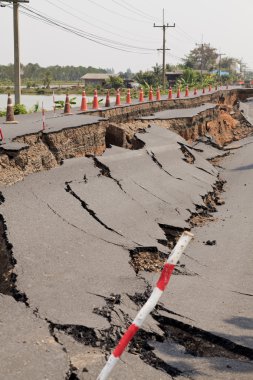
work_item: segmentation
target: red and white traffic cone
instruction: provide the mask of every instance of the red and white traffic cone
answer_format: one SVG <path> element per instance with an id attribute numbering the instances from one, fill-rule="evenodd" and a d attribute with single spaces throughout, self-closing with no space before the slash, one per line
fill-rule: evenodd
<path id="1" fill-rule="evenodd" d="M 86 93 L 84 89 L 82 92 L 82 97 L 80 110 L 83 111 L 87 111 L 88 107 L 87 109 L 87 104 Z"/>
<path id="2" fill-rule="evenodd" d="M 181 96 L 180 86 L 179 88 L 178 86 L 177 93 L 177 98 L 180 98 Z"/>
<path id="3" fill-rule="evenodd" d="M 4 144 L 5 142 L 3 134 L 1 127 L 0 128 L 0 143 Z"/>
<path id="4" fill-rule="evenodd" d="M 116 106 L 120 106 L 121 104 L 120 95 L 120 91 L 121 90 L 117 89 L 116 98 L 115 106 L 116 104 Z"/>
<path id="5" fill-rule="evenodd" d="M 8 95 L 7 105 L 6 118 L 6 122 L 5 120 L 4 124 L 16 124 L 19 122 L 15 120 L 14 114 L 14 110 L 11 97 L 9 93 Z"/>
<path id="6" fill-rule="evenodd" d="M 97 91 L 95 88 L 94 93 L 93 102 L 92 109 L 98 109 L 99 107 L 98 98 Z"/>
<path id="7" fill-rule="evenodd" d="M 126 102 L 127 104 L 131 104 L 131 93 L 129 88 L 127 91 Z"/>
<path id="8" fill-rule="evenodd" d="M 153 92 L 152 85 L 149 90 L 149 101 L 153 101 Z"/>
<path id="9" fill-rule="evenodd" d="M 144 101 L 144 97 L 143 90 L 144 89 L 140 88 L 139 97 L 139 102 L 143 102 Z"/>
<path id="10" fill-rule="evenodd" d="M 67 93 L 66 96 L 64 111 L 64 115 L 72 115 L 71 110 L 70 102 L 69 100 L 69 96 Z"/>
<path id="11" fill-rule="evenodd" d="M 161 100 L 160 90 L 159 86 L 157 89 L 156 96 L 156 100 L 159 101 Z"/>
<path id="12" fill-rule="evenodd" d="M 110 107 L 110 92 L 108 89 L 105 102 L 105 107 Z"/>
<path id="13" fill-rule="evenodd" d="M 197 88 L 194 88 L 194 93 L 192 94 L 197 95 Z"/>
<path id="14" fill-rule="evenodd" d="M 168 99 L 172 99 L 173 97 L 172 89 L 170 85 L 168 93 Z"/>
<path id="15" fill-rule="evenodd" d="M 185 92 L 185 97 L 188 97 L 189 95 L 189 89 L 187 84 Z"/>

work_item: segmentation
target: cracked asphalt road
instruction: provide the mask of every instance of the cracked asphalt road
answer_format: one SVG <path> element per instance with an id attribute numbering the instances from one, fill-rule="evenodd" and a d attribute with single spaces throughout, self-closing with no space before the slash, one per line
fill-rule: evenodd
<path id="1" fill-rule="evenodd" d="M 197 203 L 204 208 L 202 196 L 210 192 L 217 179 L 217 170 L 197 152 L 189 148 L 194 157 L 194 164 L 187 163 L 179 143 L 188 145 L 181 137 L 167 130 L 152 126 L 143 134 L 138 134 L 138 138 L 145 142 L 144 149 L 133 151 L 113 147 L 96 159 L 110 170 L 110 177 L 106 176 L 92 158 L 67 159 L 62 166 L 47 172 L 36 173 L 10 187 L 1 187 L 4 200 L 0 209 L 7 227 L 7 237 L 12 246 L 12 253 L 17 261 L 13 272 L 17 275 L 16 288 L 27 295 L 27 307 L 4 295 L 0 297 L 1 342 L 9 342 L 0 346 L 0 359 L 5 361 L 4 379 L 94 379 L 105 362 L 103 347 L 113 347 L 114 341 L 135 315 L 140 306 L 128 298 L 137 294 L 143 294 L 147 289 L 148 284 L 154 285 L 157 274 L 142 272 L 136 275 L 130 264 L 129 250 L 156 248 L 165 252 L 169 250 L 160 243 L 166 238 L 159 224 L 184 228 Z M 216 221 L 193 231 L 197 237 L 182 261 L 185 267 L 199 276 L 174 276 L 168 291 L 162 299 L 165 309 L 158 314 L 189 324 L 236 343 L 242 347 L 252 348 L 252 280 L 251 230 L 253 214 L 250 209 L 253 180 L 251 166 L 252 144 L 245 145 L 223 160 L 224 170 L 221 175 L 227 180 L 224 206 L 220 207 L 215 215 Z M 253 367 L 251 362 L 239 360 L 231 348 L 231 357 L 224 359 L 217 348 L 214 355 L 209 356 L 203 348 L 202 358 L 186 351 L 182 343 L 172 341 L 169 346 L 161 325 L 151 316 L 144 327 L 146 334 L 144 341 L 151 341 L 155 363 L 150 366 L 151 358 L 146 346 L 142 359 L 137 347 L 134 355 L 126 353 L 111 379 L 170 379 L 176 367 L 178 378 L 202 379 L 206 378 L 221 379 L 251 378 Z M 11 367 L 12 358 L 21 341 L 26 342 L 29 336 L 28 349 L 19 350 L 19 361 Z M 112 293 L 122 295 L 119 304 L 106 307 L 106 300 Z M 202 242 L 209 239 L 218 241 L 215 246 L 207 246 Z M 26 373 L 20 368 L 26 364 Z M 33 376 L 36 366 L 39 371 Z"/>

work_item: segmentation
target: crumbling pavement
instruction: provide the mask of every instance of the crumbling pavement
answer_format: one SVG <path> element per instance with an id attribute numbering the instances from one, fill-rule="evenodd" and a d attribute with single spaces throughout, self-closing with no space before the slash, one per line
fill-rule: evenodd
<path id="1" fill-rule="evenodd" d="M 26 378 L 41 378 L 41 373 L 49 378 L 84 379 L 94 379 L 105 360 L 105 356 L 113 347 L 138 310 L 141 301 L 138 295 L 148 293 L 157 275 L 152 271 L 135 270 L 130 263 L 132 252 L 154 252 L 162 257 L 173 245 L 182 228 L 192 228 L 190 221 L 193 213 L 217 213 L 217 207 L 211 207 L 207 194 L 215 195 L 218 171 L 183 139 L 172 132 L 151 125 L 144 134 L 138 134 L 137 138 L 143 142 L 143 149 L 132 151 L 113 146 L 100 157 L 81 158 L 65 161 L 63 165 L 50 171 L 34 174 L 14 186 L 2 189 L 1 206 L 2 221 L 5 227 L 4 239 L 11 252 L 4 252 L 10 259 L 7 270 L 10 287 L 4 290 L 1 299 L 6 309 L 16 307 L 22 315 L 18 321 L 31 318 L 29 333 L 25 327 L 19 331 L 19 335 L 11 334 L 10 345 L 5 349 L 7 357 L 15 352 L 13 345 L 17 340 L 25 341 L 30 332 L 34 338 L 37 327 L 44 331 L 38 342 L 39 350 L 33 350 L 31 358 L 26 350 L 22 351 L 20 363 L 30 357 L 33 363 L 26 366 L 30 371 L 38 360 L 43 368 L 32 374 L 28 372 Z M 200 288 L 204 288 L 212 256 L 205 256 L 205 261 L 199 254 L 188 252 L 184 262 L 178 269 L 180 276 L 174 276 L 169 296 L 162 299 L 164 306 L 160 305 L 131 345 L 122 362 L 113 374 L 112 379 L 120 378 L 133 379 L 138 372 L 138 377 L 157 379 L 176 377 L 202 378 L 217 375 L 217 369 L 224 378 L 232 379 L 232 373 L 238 371 L 240 378 L 247 379 L 252 369 L 252 347 L 246 340 L 235 339 L 228 334 L 222 334 L 222 329 L 232 324 L 232 320 L 216 328 L 212 310 L 207 324 L 205 309 L 200 313 L 204 319 L 196 318 L 197 308 L 188 301 L 186 309 L 185 289 L 193 288 L 198 297 L 206 297 L 206 292 L 200 293 Z M 5 378 L 24 379 L 18 363 L 7 367 Z M 53 358 L 54 368 L 48 357 L 41 355 L 40 344 Z M 16 326 L 16 321 L 11 321 L 1 312 L 1 321 Z M 225 290 L 237 297 L 236 288 Z M 186 159 L 185 152 L 194 157 L 189 163 Z M 9 295 L 24 303 L 16 304 Z M 208 245 L 205 249 L 217 249 Z M 17 294 L 26 295 L 18 299 Z M 204 300 L 199 304 L 206 305 Z M 191 328 L 192 324 L 199 327 Z"/>

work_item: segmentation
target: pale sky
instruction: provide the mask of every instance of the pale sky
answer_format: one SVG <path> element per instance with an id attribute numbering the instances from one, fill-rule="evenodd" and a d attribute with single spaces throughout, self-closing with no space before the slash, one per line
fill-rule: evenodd
<path id="1" fill-rule="evenodd" d="M 107 45 L 111 45 L 127 51 L 115 50 L 62 30 L 57 27 L 49 25 L 20 13 L 20 30 L 21 62 L 25 64 L 30 62 L 38 63 L 42 66 L 57 65 L 92 66 L 106 68 L 114 68 L 115 72 L 125 71 L 130 67 L 132 71 L 147 70 L 157 63 L 162 64 L 162 53 L 155 50 L 162 47 L 162 29 L 153 27 L 154 22 L 158 25 L 162 25 L 162 10 L 165 9 L 165 23 L 176 24 L 176 28 L 168 28 L 166 34 L 166 47 L 172 49 L 166 53 L 166 63 L 175 64 L 200 42 L 209 43 L 220 52 L 233 57 L 241 59 L 247 64 L 249 68 L 253 69 L 253 52 L 251 41 L 253 34 L 253 0 L 176 0 L 172 1 L 164 0 L 36 0 L 30 0 L 30 4 L 23 4 L 33 11 L 48 17 L 53 18 L 56 23 L 60 22 L 78 33 Z M 7 64 L 13 62 L 13 25 L 11 9 L 0 7 L 0 64 Z"/>

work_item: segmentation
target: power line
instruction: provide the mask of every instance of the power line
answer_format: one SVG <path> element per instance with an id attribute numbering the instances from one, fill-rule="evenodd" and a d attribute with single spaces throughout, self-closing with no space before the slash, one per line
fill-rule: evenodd
<path id="1" fill-rule="evenodd" d="M 93 0 L 87 0 L 91 3 L 95 5 L 101 9 L 101 8 L 105 10 L 111 14 L 112 14 L 112 13 L 117 15 L 118 16 L 128 19 L 132 20 L 130 21 L 135 21 L 139 22 L 148 23 L 148 21 L 146 21 L 138 19 L 138 20 L 131 17 L 129 17 L 111 9 L 109 9 L 105 7 L 100 4 L 97 3 Z"/>
<path id="2" fill-rule="evenodd" d="M 148 17 L 153 20 L 154 19 L 153 15 L 149 14 L 148 13 L 143 11 L 136 7 L 131 4 L 131 6 L 129 3 L 129 7 L 130 7 L 141 13 L 143 15 L 147 17 Z M 160 20 L 158 18 L 154 18 L 158 21 Z M 124 4 L 127 2 L 124 0 Z"/>
<path id="3" fill-rule="evenodd" d="M 119 37 L 126 38 L 126 36 L 124 36 L 118 33 L 113 32 L 100 26 L 89 21 L 88 21 L 82 17 L 78 16 L 70 11 L 65 9 L 49 0 L 43 0 L 49 3 L 51 5 L 59 9 L 66 14 L 70 15 L 75 18 L 86 24 L 90 25 L 105 32 L 113 35 Z M 57 0 L 67 8 L 69 8 L 69 6 L 65 3 L 63 1 Z M 128 34 L 127 38 L 135 41 L 136 43 L 136 37 L 134 38 L 129 37 L 129 35 Z M 79 11 L 81 10 L 78 10 L 78 13 L 85 14 L 82 12 Z M 142 42 L 143 42 L 143 40 L 139 40 Z"/>
<path id="4" fill-rule="evenodd" d="M 76 11 L 79 13 L 77 14 L 82 14 L 89 17 L 90 18 L 92 18 L 101 24 L 103 24 L 107 26 L 112 27 L 112 23 L 108 23 L 103 20 L 99 19 L 93 15 L 92 16 L 88 14 L 83 12 L 79 9 L 73 7 L 71 3 L 71 9 Z M 143 38 L 141 39 L 131 33 L 131 29 L 129 30 L 124 29 L 121 27 L 117 26 L 117 30 L 120 30 L 128 34 L 128 39 L 130 34 L 135 37 L 134 38 L 135 41 L 140 40 L 138 41 L 142 42 L 145 40 L 147 43 L 147 39 L 142 36 Z M 64 1 L 60 0 L 55 0 L 62 4 L 66 7 L 68 8 L 69 6 Z M 139 33 L 138 36 L 140 37 Z M 125 39 L 125 36 L 124 37 Z"/>
<path id="5" fill-rule="evenodd" d="M 126 5 L 125 3 L 123 4 L 122 4 L 116 0 L 112 0 L 112 2 L 113 2 L 119 6 L 127 10 L 132 13 L 150 20 L 152 19 L 153 21 L 153 17 L 148 15 L 144 15 L 146 14 L 144 13 L 136 8 L 135 8 L 131 6 Z"/>
<path id="6" fill-rule="evenodd" d="M 109 39 L 90 33 L 88 33 L 82 29 L 76 28 L 63 22 L 56 19 L 52 18 L 47 15 L 40 13 L 33 8 L 29 7 L 21 6 L 24 11 L 24 14 L 31 13 L 34 17 L 34 15 L 40 20 L 45 21 L 48 23 L 66 31 L 74 34 L 91 41 L 96 43 L 110 48 L 127 52 L 142 54 L 148 54 L 147 51 L 155 51 L 155 49 L 146 48 L 132 45 Z M 134 49 L 134 51 L 129 49 Z"/>

